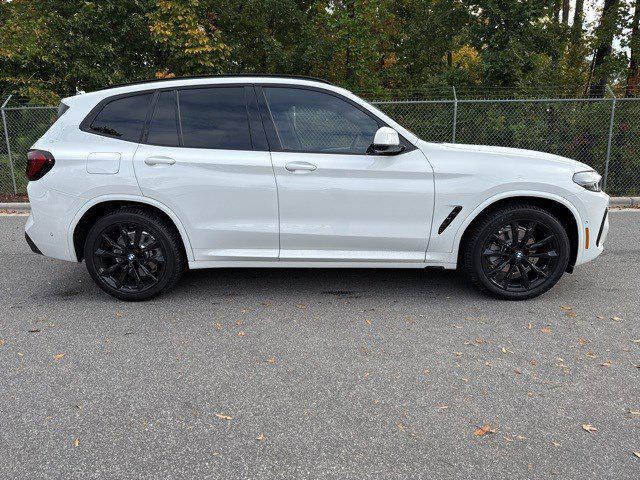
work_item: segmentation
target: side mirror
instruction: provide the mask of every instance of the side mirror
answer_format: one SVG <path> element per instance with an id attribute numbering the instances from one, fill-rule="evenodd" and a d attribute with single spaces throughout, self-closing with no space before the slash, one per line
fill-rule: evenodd
<path id="1" fill-rule="evenodd" d="M 400 144 L 399 134 L 393 128 L 387 127 L 381 127 L 376 131 L 373 143 L 370 148 L 373 153 L 384 155 L 391 155 L 400 153 L 405 149 Z"/>

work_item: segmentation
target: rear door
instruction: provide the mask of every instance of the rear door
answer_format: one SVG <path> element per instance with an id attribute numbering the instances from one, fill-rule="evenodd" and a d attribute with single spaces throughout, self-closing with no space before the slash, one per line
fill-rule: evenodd
<path id="1" fill-rule="evenodd" d="M 376 130 L 385 124 L 365 108 L 334 92 L 316 88 L 297 86 L 277 86 L 265 84 L 257 91 L 262 115 L 272 149 L 272 156 L 278 187 L 280 215 L 280 259 L 349 262 L 423 262 L 427 248 L 433 208 L 434 185 L 432 169 L 421 151 L 403 139 L 405 150 L 398 155 L 375 155 L 370 149 Z"/>
<path id="2" fill-rule="evenodd" d="M 202 86 L 159 91 L 155 96 L 153 108 L 143 140 L 136 153 L 134 161 L 136 175 L 143 194 L 164 204 L 177 214 L 187 230 L 196 260 L 205 261 L 236 260 L 261 260 L 278 259 L 278 212 L 276 183 L 264 132 L 260 120 L 253 86 L 233 85 L 229 86 Z"/>

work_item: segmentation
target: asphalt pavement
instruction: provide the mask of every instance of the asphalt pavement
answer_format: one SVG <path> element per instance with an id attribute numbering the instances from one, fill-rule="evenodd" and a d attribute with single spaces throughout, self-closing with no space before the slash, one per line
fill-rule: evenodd
<path id="1" fill-rule="evenodd" d="M 632 479 L 640 477 L 640 211 L 612 212 L 612 226 L 605 253 L 593 263 L 579 267 L 544 296 L 525 302 L 496 301 L 474 292 L 457 272 L 398 270 L 285 270 L 227 269 L 189 272 L 172 294 L 144 303 L 125 303 L 107 296 L 93 284 L 83 264 L 65 263 L 32 254 L 23 239 L 24 216 L 0 216 L 0 479 L 220 478 L 381 479 L 395 478 Z"/>

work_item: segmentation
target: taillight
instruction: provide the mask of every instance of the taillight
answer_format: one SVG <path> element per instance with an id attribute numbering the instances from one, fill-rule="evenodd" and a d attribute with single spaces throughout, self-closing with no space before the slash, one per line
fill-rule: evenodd
<path id="1" fill-rule="evenodd" d="M 48 172 L 49 172 L 55 163 L 55 159 L 51 153 L 47 151 L 37 150 L 29 150 L 28 155 L 28 159 L 26 171 L 26 177 L 31 181 L 37 180 L 43 177 Z"/>

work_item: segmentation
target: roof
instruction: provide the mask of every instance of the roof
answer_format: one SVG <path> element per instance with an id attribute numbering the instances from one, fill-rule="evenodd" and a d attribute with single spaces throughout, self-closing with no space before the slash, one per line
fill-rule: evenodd
<path id="1" fill-rule="evenodd" d="M 192 79 L 223 78 L 270 78 L 295 79 L 313 81 L 335 86 L 336 85 L 324 79 L 308 76 L 269 74 L 225 74 L 223 75 L 204 75 L 186 76 L 146 80 L 110 85 L 94 91 L 100 91 L 120 87 L 124 87 L 134 85 L 139 85 L 149 83 L 155 83 L 167 81 L 186 80 Z"/>

